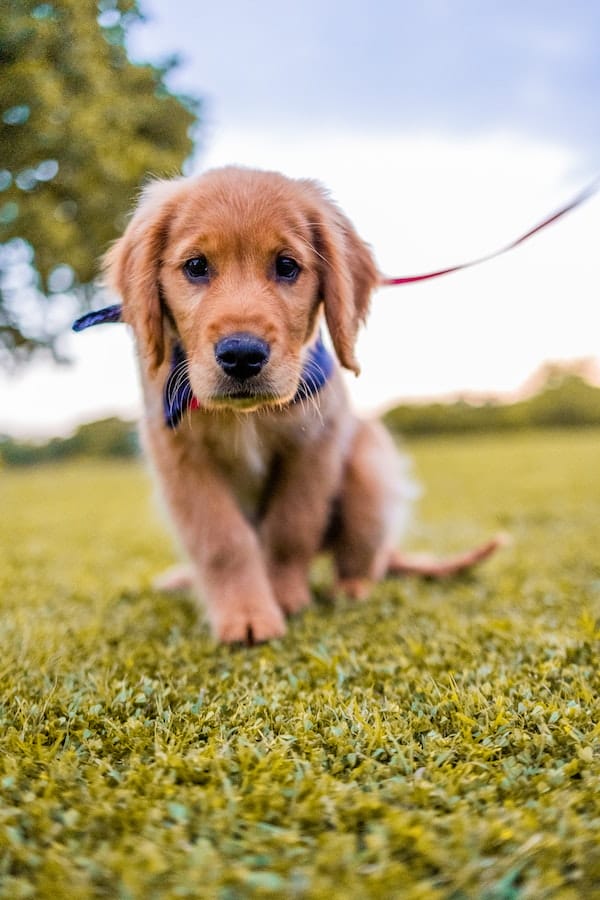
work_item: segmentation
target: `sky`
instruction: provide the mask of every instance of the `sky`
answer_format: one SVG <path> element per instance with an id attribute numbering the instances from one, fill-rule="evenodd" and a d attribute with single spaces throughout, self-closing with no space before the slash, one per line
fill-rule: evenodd
<path id="1" fill-rule="evenodd" d="M 176 0 L 141 0 L 147 19 L 130 33 L 129 46 L 133 59 L 157 61 L 178 55 L 181 63 L 170 75 L 171 88 L 203 98 L 202 124 L 189 174 L 232 162 L 322 180 L 372 247 L 381 270 L 390 275 L 410 275 L 477 257 L 502 246 L 552 212 L 600 174 L 600 5 L 584 0 L 489 3 L 478 0 L 423 0 L 419 2 L 332 0 L 296 2 L 222 0 L 217 4 Z M 473 269 L 424 284 L 379 290 L 374 296 L 371 316 L 357 346 L 363 374 L 347 381 L 354 402 L 360 411 L 379 411 L 400 398 L 416 399 L 467 392 L 514 392 L 543 361 L 599 356 L 600 194 L 514 252 Z M 124 326 L 105 326 L 67 340 L 75 365 L 59 369 L 39 363 L 16 377 L 0 379 L 0 431 L 33 436 L 66 432 L 77 423 L 115 413 L 132 418 L 140 413 L 140 397 L 132 340 Z"/>

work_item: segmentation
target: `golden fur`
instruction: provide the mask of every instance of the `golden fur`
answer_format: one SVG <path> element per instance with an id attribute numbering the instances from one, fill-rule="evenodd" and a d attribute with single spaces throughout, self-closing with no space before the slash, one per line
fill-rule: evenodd
<path id="1" fill-rule="evenodd" d="M 326 545 L 332 551 L 341 590 L 363 597 L 373 582 L 391 570 L 443 574 L 476 560 L 472 555 L 446 570 L 429 563 L 411 563 L 394 553 L 399 527 L 405 519 L 413 490 L 389 436 L 378 423 L 360 421 L 350 411 L 339 368 L 314 398 L 293 404 L 307 350 L 315 340 L 323 315 L 340 365 L 358 373 L 354 350 L 356 334 L 367 313 L 370 295 L 379 278 L 372 254 L 346 218 L 317 183 L 238 168 L 226 168 L 195 177 L 156 182 L 146 188 L 126 232 L 107 255 L 108 283 L 122 296 L 124 317 L 136 335 L 145 401 L 144 438 L 215 635 L 222 641 L 262 641 L 284 634 L 286 615 L 299 611 L 311 601 L 307 575 L 312 558 Z M 239 332 L 255 334 L 271 348 L 267 366 L 251 380 L 255 386 L 241 398 L 231 391 L 215 358 L 215 343 Z M 169 371 L 170 350 L 178 339 L 187 353 L 190 381 L 201 408 L 189 414 L 174 431 L 163 423 L 162 390 Z M 200 283 L 190 281 L 183 268 L 187 260 L 205 256 L 211 274 Z M 289 282 L 276 276 L 276 260 L 283 255 L 301 267 L 297 279 Z"/>

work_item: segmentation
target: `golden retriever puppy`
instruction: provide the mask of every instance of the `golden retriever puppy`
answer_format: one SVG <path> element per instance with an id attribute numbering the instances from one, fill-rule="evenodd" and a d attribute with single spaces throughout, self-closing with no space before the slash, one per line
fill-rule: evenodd
<path id="1" fill-rule="evenodd" d="M 144 191 L 127 230 L 106 257 L 109 284 L 122 297 L 122 316 L 135 333 L 145 401 L 144 438 L 177 532 L 191 564 L 192 577 L 217 639 L 228 642 L 255 642 L 283 636 L 286 616 L 305 608 L 311 601 L 308 579 L 310 562 L 323 548 L 332 552 L 340 589 L 356 597 L 366 597 L 373 582 L 389 573 L 450 574 L 490 554 L 496 541 L 447 562 L 402 556 L 395 550 L 415 490 L 391 439 L 379 423 L 358 420 L 351 412 L 338 366 L 359 372 L 354 352 L 356 333 L 367 314 L 370 296 L 380 278 L 370 250 L 319 184 L 271 173 L 230 167 L 193 177 L 151 183 Z M 337 360 L 320 340 L 324 318 Z"/>

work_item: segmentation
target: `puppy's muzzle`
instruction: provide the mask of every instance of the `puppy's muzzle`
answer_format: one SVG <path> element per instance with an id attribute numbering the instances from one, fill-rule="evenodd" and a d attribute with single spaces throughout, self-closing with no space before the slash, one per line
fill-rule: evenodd
<path id="1" fill-rule="evenodd" d="M 236 333 L 219 340 L 215 345 L 214 351 L 217 363 L 226 374 L 240 382 L 246 381 L 250 378 L 259 374 L 268 361 L 270 354 L 270 347 L 266 342 L 254 335 L 247 333 Z"/>

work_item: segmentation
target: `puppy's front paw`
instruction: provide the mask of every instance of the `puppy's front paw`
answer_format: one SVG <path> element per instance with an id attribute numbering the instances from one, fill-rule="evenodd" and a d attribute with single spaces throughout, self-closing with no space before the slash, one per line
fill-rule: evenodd
<path id="1" fill-rule="evenodd" d="M 366 600 L 369 596 L 374 586 L 374 582 L 367 578 L 360 578 L 347 578 L 339 579 L 337 585 L 337 589 L 340 593 L 353 600 L 362 601 Z"/>
<path id="2" fill-rule="evenodd" d="M 219 611 L 211 616 L 213 631 L 217 639 L 223 643 L 240 643 L 251 645 L 282 637 L 285 633 L 286 627 L 283 614 L 277 605 L 271 602 L 267 604 L 252 606 L 244 605 Z"/>
<path id="3" fill-rule="evenodd" d="M 272 586 L 278 605 L 285 614 L 292 615 L 299 612 L 310 604 L 312 600 L 305 566 L 281 565 L 272 567 L 269 573 Z"/>

